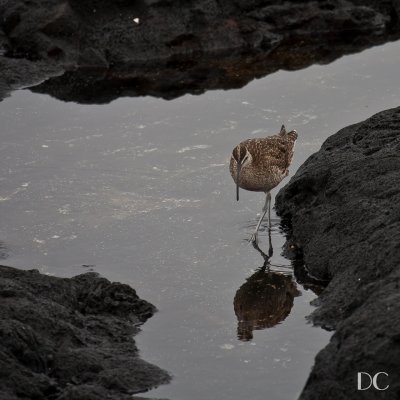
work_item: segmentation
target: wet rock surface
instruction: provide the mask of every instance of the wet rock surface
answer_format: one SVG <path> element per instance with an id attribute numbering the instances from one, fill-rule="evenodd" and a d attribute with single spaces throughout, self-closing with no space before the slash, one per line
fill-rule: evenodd
<path id="1" fill-rule="evenodd" d="M 286 221 L 291 223 L 292 240 L 303 252 L 305 264 L 310 274 L 316 278 L 330 280 L 329 284 L 318 300 L 318 307 L 312 316 L 313 322 L 336 331 L 327 347 L 318 354 L 315 365 L 300 399 L 327 399 L 398 399 L 400 395 L 400 382 L 398 378 L 400 367 L 400 272 L 399 264 L 400 238 L 400 107 L 376 114 L 363 122 L 344 128 L 327 140 L 319 151 L 309 158 L 285 187 L 279 193 L 276 200 L 276 210 Z M 361 370 L 373 375 L 381 371 L 388 373 L 388 377 L 381 375 L 377 383 L 381 388 L 390 385 L 387 390 L 380 392 L 373 388 L 363 391 L 357 391 L 357 374 Z M 363 388 L 370 383 L 368 378 L 362 384 Z"/>
<path id="2" fill-rule="evenodd" d="M 86 103 L 105 103 L 121 96 L 133 96 L 150 95 L 170 99 L 189 93 L 198 94 L 210 89 L 225 89 L 242 87 L 250 81 L 281 69 L 300 69 L 315 63 L 328 63 L 339 57 L 400 37 L 399 17 L 400 7 L 398 1 L 355 0 L 323 1 L 222 0 L 180 1 L 159 0 L 121 1 L 92 0 L 84 2 L 73 0 L 35 0 L 28 2 L 20 0 L 0 0 L 0 65 L 6 72 L 0 80 L 0 96 L 4 97 L 12 89 L 36 84 L 40 81 L 65 72 L 61 77 L 50 79 L 35 88 L 37 92 L 50 94 L 62 100 Z M 24 69 L 20 72 L 14 60 L 19 60 Z"/>
<path id="3" fill-rule="evenodd" d="M 23 271 L 13 268 L 0 266 L 0 296 L 1 300 L 0 317 L 0 398 L 5 400 L 20 399 L 88 400 L 117 399 L 132 399 L 133 394 L 145 391 L 160 384 L 168 382 L 170 378 L 166 372 L 140 359 L 132 336 L 139 332 L 139 325 L 154 314 L 155 308 L 149 303 L 139 298 L 131 287 L 118 283 L 112 283 L 94 273 L 83 274 L 70 279 L 57 278 L 40 274 L 37 270 Z"/>

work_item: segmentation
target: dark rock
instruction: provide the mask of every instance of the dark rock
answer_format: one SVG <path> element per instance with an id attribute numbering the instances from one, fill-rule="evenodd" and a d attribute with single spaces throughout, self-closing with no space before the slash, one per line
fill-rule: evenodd
<path id="1" fill-rule="evenodd" d="M 311 315 L 314 322 L 328 329 L 336 330 L 329 345 L 317 356 L 316 363 L 300 399 L 399 399 L 400 383 L 398 376 L 400 369 L 400 270 L 399 266 L 400 236 L 400 107 L 377 114 L 363 122 L 344 128 L 325 142 L 320 151 L 310 157 L 285 187 L 277 194 L 276 207 L 278 214 L 291 222 L 292 240 L 303 251 L 304 261 L 309 273 L 316 278 L 330 280 L 329 284 L 318 300 L 319 308 Z M 376 390 L 357 391 L 357 374 L 360 370 L 373 374 L 383 370 L 390 375 L 386 381 L 391 387 L 379 397 Z M 382 376 L 381 386 L 386 385 Z"/>
<path id="2" fill-rule="evenodd" d="M 132 399 L 132 394 L 142 392 L 170 380 L 166 372 L 140 359 L 132 336 L 139 331 L 139 325 L 152 315 L 155 309 L 151 304 L 139 298 L 134 290 L 126 285 L 110 282 L 94 273 L 83 274 L 70 279 L 63 279 L 42 275 L 37 270 L 23 271 L 8 267 L 0 266 L 0 296 L 1 300 L 0 317 L 0 398 L 6 400 L 17 399 L 34 399 L 75 400 Z"/>
<path id="3" fill-rule="evenodd" d="M 0 79 L 0 100 L 8 96 L 11 91 L 25 87 L 39 84 L 50 77 L 59 75 L 64 72 L 63 68 L 56 64 L 51 64 L 44 61 L 39 61 L 33 62 L 29 60 L 4 57 L 0 57 L 0 68 L 1 72 Z"/>
<path id="4" fill-rule="evenodd" d="M 315 63 L 327 63 L 339 57 L 400 37 L 399 15 L 400 6 L 396 0 L 371 0 L 275 1 L 222 0 L 178 1 L 155 0 L 127 1 L 90 0 L 85 2 L 74 0 L 0 0 L 0 51 L 8 57 L 41 62 L 67 72 L 63 77 L 49 80 L 34 90 L 50 94 L 64 100 L 86 103 L 108 102 L 120 96 L 133 96 L 150 95 L 170 99 L 189 93 L 198 94 L 210 89 L 224 89 L 242 87 L 250 81 L 281 69 L 291 70 L 305 67 Z"/>

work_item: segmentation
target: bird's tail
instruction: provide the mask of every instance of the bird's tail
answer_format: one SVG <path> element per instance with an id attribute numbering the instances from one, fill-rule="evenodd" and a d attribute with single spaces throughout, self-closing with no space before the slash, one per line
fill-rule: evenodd
<path id="1" fill-rule="evenodd" d="M 297 139 L 298 135 L 295 129 L 289 132 L 287 132 L 284 125 L 283 124 L 280 130 L 279 135 L 285 138 L 286 142 L 286 146 L 285 159 L 286 169 L 288 169 L 290 165 L 293 155 L 293 151 L 295 142 Z"/>

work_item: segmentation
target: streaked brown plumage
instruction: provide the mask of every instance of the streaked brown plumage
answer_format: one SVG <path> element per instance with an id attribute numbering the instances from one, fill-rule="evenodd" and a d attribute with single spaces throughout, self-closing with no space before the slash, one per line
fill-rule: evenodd
<path id="1" fill-rule="evenodd" d="M 257 233 L 262 220 L 268 210 L 269 212 L 269 226 L 270 224 L 270 191 L 280 183 L 284 177 L 288 175 L 289 169 L 293 156 L 295 142 L 297 138 L 297 132 L 293 130 L 287 133 L 284 126 L 282 126 L 279 134 L 263 138 L 246 139 L 233 149 L 230 161 L 230 172 L 237 186 L 237 200 L 239 200 L 239 187 L 251 191 L 261 191 L 266 193 L 266 201 L 263 212 L 252 238 L 253 241 L 257 242 Z"/>

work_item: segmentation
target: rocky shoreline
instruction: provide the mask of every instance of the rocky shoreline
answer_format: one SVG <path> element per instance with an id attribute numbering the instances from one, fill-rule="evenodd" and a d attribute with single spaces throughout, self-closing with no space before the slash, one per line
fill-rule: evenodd
<path id="1" fill-rule="evenodd" d="M 0 265 L 0 296 L 1 300 L 0 315 L 0 396 L 2 400 L 31 399 L 68 400 L 137 399 L 134 395 L 170 381 L 168 373 L 140 359 L 133 337 L 139 330 L 139 326 L 154 314 L 155 307 L 137 296 L 136 291 L 127 285 L 111 282 L 95 273 L 89 273 L 66 279 L 42 275 L 36 270 L 24 271 Z"/>
<path id="2" fill-rule="evenodd" d="M 400 238 L 400 107 L 381 112 L 362 122 L 346 127 L 326 140 L 321 149 L 305 162 L 290 181 L 279 193 L 276 199 L 276 211 L 290 226 L 292 235 L 290 239 L 302 251 L 306 267 L 313 277 L 331 281 L 318 300 L 318 307 L 311 317 L 315 323 L 335 332 L 328 346 L 318 354 L 315 365 L 301 396 L 300 400 L 333 399 L 398 399 L 400 388 L 399 372 L 400 368 L 400 270 L 399 266 Z M 379 398 L 377 390 L 357 391 L 357 374 L 361 370 L 373 375 L 381 370 L 389 374 L 381 377 L 380 387 L 390 386 Z"/>
<path id="3" fill-rule="evenodd" d="M 189 93 L 198 94 L 211 89 L 226 89 L 242 87 L 252 80 L 265 76 L 280 69 L 295 70 L 317 63 L 322 64 L 328 63 L 344 55 L 400 38 L 400 6 L 397 1 L 357 0 L 320 1 L 224 0 L 177 1 L 163 0 L 120 1 L 90 0 L 83 3 L 75 0 L 0 0 L 0 99 L 13 90 L 46 81 L 32 90 L 52 95 L 61 100 L 85 103 L 106 103 L 122 96 L 139 96 L 148 95 L 170 99 Z"/>
<path id="4" fill-rule="evenodd" d="M 122 96 L 153 96 L 171 99 L 188 93 L 199 94 L 211 89 L 237 88 L 280 69 L 295 70 L 317 63 L 324 64 L 341 57 L 400 37 L 400 2 L 393 0 L 285 1 L 207 0 L 182 2 L 166 0 L 118 1 L 94 0 L 79 2 L 75 0 L 0 0 L 0 100 L 16 89 L 33 86 L 32 91 L 49 94 L 61 100 L 83 103 L 106 103 Z M 329 345 L 320 353 L 300 399 L 376 399 L 375 390 L 357 392 L 357 372 L 387 371 L 390 388 L 382 398 L 398 400 L 400 391 L 400 382 L 396 373 L 400 368 L 400 307 L 398 258 L 400 238 L 400 156 L 400 108 L 378 114 L 363 122 L 347 127 L 328 139 L 319 151 L 306 162 L 277 197 L 276 210 L 290 226 L 292 242 L 302 251 L 309 272 L 314 278 L 331 282 L 318 300 L 318 307 L 312 316 L 313 322 L 335 332 Z M 131 399 L 132 395 L 169 381 L 168 373 L 139 359 L 132 335 L 138 332 L 138 326 L 154 313 L 154 307 L 138 298 L 134 290 L 125 285 L 111 283 L 93 274 L 64 279 L 44 276 L 35 271 L 23 271 L 0 266 L 1 323 L 0 394 L 6 399 L 26 398 L 71 399 Z"/>

